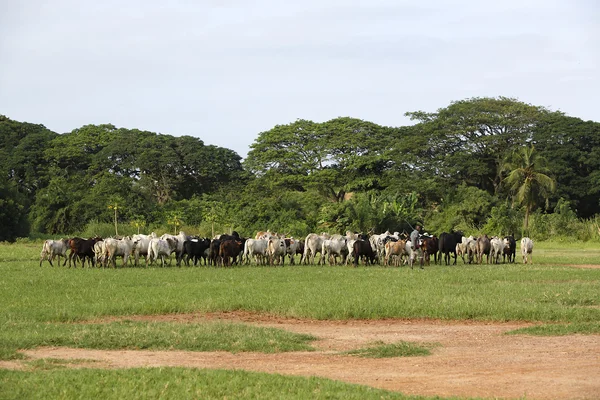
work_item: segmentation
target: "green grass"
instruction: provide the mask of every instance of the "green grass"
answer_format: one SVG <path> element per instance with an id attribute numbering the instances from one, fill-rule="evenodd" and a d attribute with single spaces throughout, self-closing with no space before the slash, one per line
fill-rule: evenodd
<path id="1" fill-rule="evenodd" d="M 600 322 L 591 322 L 587 323 L 556 324 L 548 324 L 538 325 L 530 327 L 522 328 L 505 333 L 507 334 L 521 334 L 543 336 L 560 336 L 576 334 L 600 334 Z"/>
<path id="2" fill-rule="evenodd" d="M 205 370 L 177 368 L 156 368 L 111 370 L 89 369 L 54 369 L 46 370 L 42 369 L 34 372 L 0 370 L 0 398 L 5 399 L 119 399 L 223 399 L 408 399 L 425 399 L 425 397 L 406 396 L 398 393 L 319 378 L 288 377 L 274 374 L 255 373 L 242 371 Z"/>
<path id="3" fill-rule="evenodd" d="M 403 341 L 393 343 L 388 343 L 378 342 L 368 347 L 349 351 L 343 354 L 353 355 L 366 358 L 386 358 L 399 357 L 422 356 L 430 355 L 431 353 L 430 349 L 434 345 L 429 345 L 426 347 Z"/>
<path id="4" fill-rule="evenodd" d="M 0 332 L 0 356 L 7 358 L 17 357 L 16 350 L 42 346 L 64 346 L 80 348 L 109 349 L 132 349 L 209 351 L 246 352 L 250 351 L 268 353 L 295 351 L 310 351 L 314 349 L 307 343 L 317 338 L 310 335 L 293 333 L 273 328 L 263 328 L 240 324 L 217 322 L 194 323 L 142 322 L 123 321 L 104 324 L 67 324 L 55 323 L 5 324 Z"/>
<path id="5" fill-rule="evenodd" d="M 60 267 L 38 266 L 41 242 L 0 246 L 0 358 L 14 358 L 15 346 L 24 348 L 56 343 L 85 346 L 114 346 L 118 348 L 163 348 L 170 345 L 182 349 L 195 349 L 197 345 L 185 339 L 201 328 L 182 324 L 119 323 L 96 327 L 63 324 L 84 321 L 105 316 L 149 315 L 157 314 L 244 310 L 290 317 L 327 320 L 402 318 L 424 318 L 458 320 L 523 321 L 570 324 L 589 324 L 600 320 L 600 269 L 582 269 L 569 267 L 564 264 L 590 264 L 600 259 L 600 248 L 574 249 L 571 244 L 536 244 L 535 265 L 467 265 L 426 267 L 424 271 L 406 268 L 287 266 L 283 268 L 262 267 L 206 268 L 167 268 L 71 269 Z M 102 344 L 83 338 L 94 329 L 101 330 Z M 296 339 L 282 338 L 280 348 Z M 245 351 L 228 344 L 228 351 Z M 597 333 L 592 324 L 589 332 Z M 268 337 L 266 331 L 257 335 Z"/>
<path id="6" fill-rule="evenodd" d="M 576 247 L 570 243 L 535 243 L 534 265 L 467 265 L 426 267 L 424 271 L 405 268 L 288 266 L 284 267 L 186 268 L 67 269 L 62 267 L 38 266 L 41 242 L 0 245 L 0 359 L 15 358 L 17 349 L 48 345 L 101 348 L 129 348 L 243 351 L 285 351 L 308 350 L 311 337 L 237 324 L 148 322 L 129 321 L 95 324 L 86 322 L 100 317 L 242 310 L 283 316 L 327 320 L 401 318 L 428 318 L 454 320 L 517 321 L 541 322 L 537 326 L 511 332 L 515 334 L 600 334 L 600 269 L 580 269 L 567 266 L 573 264 L 595 264 L 600 262 L 600 245 L 586 243 Z M 407 398 L 397 394 L 315 378 L 307 379 L 252 373 L 169 368 L 118 370 L 65 369 L 78 362 L 56 360 L 28 362 L 29 371 L 0 371 L 0 398 L 277 398 Z M 401 352 L 401 345 L 375 347 L 364 352 Z"/>

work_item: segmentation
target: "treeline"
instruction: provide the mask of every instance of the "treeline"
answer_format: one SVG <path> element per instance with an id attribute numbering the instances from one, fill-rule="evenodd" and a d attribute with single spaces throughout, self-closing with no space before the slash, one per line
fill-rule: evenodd
<path id="1" fill-rule="evenodd" d="M 87 125 L 64 134 L 57 134 L 40 125 L 14 121 L 0 115 L 0 241 L 34 233 L 69 234 L 84 231 L 90 223 L 126 222 L 147 228 L 184 225 L 201 230 L 234 229 L 247 235 L 266 228 L 300 236 L 312 231 L 376 230 L 407 230 L 418 220 L 430 231 L 457 229 L 469 232 L 493 229 L 495 233 L 521 233 L 524 226 L 538 236 L 575 234 L 587 239 L 596 235 L 596 217 L 600 212 L 600 124 L 504 97 L 463 99 L 435 112 L 420 111 L 407 113 L 416 123 L 410 126 L 388 127 L 346 116 L 321 123 L 299 120 L 259 133 L 244 163 L 234 151 L 216 146 L 207 146 L 198 138 L 187 136 L 179 137 L 106 125 Z M 553 182 L 538 180 L 545 176 Z"/>

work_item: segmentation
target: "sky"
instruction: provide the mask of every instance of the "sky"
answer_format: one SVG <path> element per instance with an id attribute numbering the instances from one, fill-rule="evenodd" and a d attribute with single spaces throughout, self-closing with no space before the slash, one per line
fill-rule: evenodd
<path id="1" fill-rule="evenodd" d="M 300 118 L 320 122 L 347 115 L 390 127 L 413 124 L 404 114 L 416 110 L 432 112 L 466 98 L 505 96 L 587 120 L 600 121 L 600 3 L 595 0 L 412 1 L 396 0 L 304 0 L 300 1 L 250 0 L 195 1 L 111 0 L 4 0 L 0 8 L 0 113 L 14 120 L 41 124 L 61 134 L 88 124 L 111 123 L 118 127 L 142 129 L 177 136 L 188 135 L 200 138 L 204 143 L 228 148 L 245 157 L 260 133 Z"/>

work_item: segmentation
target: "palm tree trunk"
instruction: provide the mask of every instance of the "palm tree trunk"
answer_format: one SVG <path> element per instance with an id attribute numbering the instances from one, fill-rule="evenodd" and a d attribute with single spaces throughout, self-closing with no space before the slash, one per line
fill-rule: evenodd
<path id="1" fill-rule="evenodd" d="M 525 210 L 524 228 L 525 232 L 529 231 L 528 230 L 529 218 L 530 212 L 530 208 L 528 207 L 526 207 Z"/>

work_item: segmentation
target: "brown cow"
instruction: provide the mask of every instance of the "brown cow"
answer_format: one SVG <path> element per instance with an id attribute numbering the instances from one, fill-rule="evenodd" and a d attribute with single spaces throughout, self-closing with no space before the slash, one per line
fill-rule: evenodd
<path id="1" fill-rule="evenodd" d="M 384 265 L 390 265 L 390 258 L 395 255 L 394 264 L 395 266 L 399 266 L 401 262 L 402 256 L 407 255 L 406 248 L 406 240 L 401 240 L 394 242 L 390 241 L 385 244 L 385 254 Z"/>
<path id="2" fill-rule="evenodd" d="M 71 250 L 69 256 L 69 269 L 71 266 L 71 260 L 73 260 L 73 264 L 76 269 L 77 256 L 81 260 L 82 264 L 82 267 L 85 267 L 85 260 L 88 259 L 90 264 L 93 266 L 95 265 L 95 254 L 93 250 L 95 243 L 102 240 L 103 238 L 97 237 L 86 239 L 76 237 L 71 239 L 70 239 L 68 243 Z"/>
<path id="3" fill-rule="evenodd" d="M 240 253 L 243 249 L 243 242 L 240 240 L 225 240 L 220 243 L 219 256 L 224 266 L 231 266 L 234 261 L 236 260 Z"/>
<path id="4" fill-rule="evenodd" d="M 437 256 L 439 248 L 439 242 L 436 236 L 432 237 L 423 237 L 421 241 L 421 248 L 423 252 L 423 258 L 426 265 L 430 266 L 430 258 L 433 253 L 435 265 L 437 262 Z"/>

